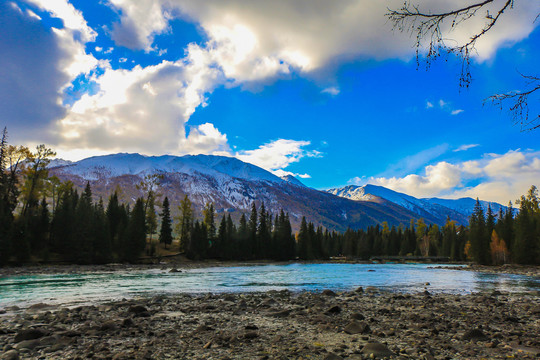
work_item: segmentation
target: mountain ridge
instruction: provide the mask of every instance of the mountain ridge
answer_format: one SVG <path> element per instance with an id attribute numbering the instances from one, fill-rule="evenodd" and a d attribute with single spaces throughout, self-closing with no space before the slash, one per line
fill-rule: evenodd
<path id="1" fill-rule="evenodd" d="M 439 222 L 448 217 L 463 224 L 468 224 L 468 219 L 473 211 L 476 200 L 469 198 L 452 199 L 430 198 L 417 198 L 407 194 L 398 192 L 378 185 L 367 184 L 362 186 L 353 185 L 349 185 L 339 188 L 334 188 L 326 190 L 329 193 L 356 201 L 365 201 L 365 202 L 386 200 L 392 202 L 412 211 L 422 217 L 430 219 Z M 490 205 L 493 213 L 497 213 L 501 209 L 505 211 L 506 207 L 495 202 L 479 201 L 485 212 Z"/>
<path id="2" fill-rule="evenodd" d="M 457 211 L 436 203 L 439 200 L 423 201 L 418 203 L 417 199 L 404 194 L 409 203 L 388 199 L 380 195 L 397 193 L 385 188 L 379 187 L 379 194 L 372 194 L 374 187 L 362 188 L 366 199 L 360 201 L 324 191 L 309 188 L 293 177 L 281 178 L 261 168 L 235 158 L 215 155 L 195 155 L 175 156 L 171 155 L 147 156 L 135 153 L 120 153 L 87 158 L 76 162 L 53 161 L 49 169 L 50 173 L 64 180 L 70 180 L 81 190 L 89 182 L 96 197 L 106 198 L 118 187 L 122 189 L 121 197 L 130 203 L 143 194 L 137 185 L 149 174 L 159 174 L 163 177 L 157 191 L 162 197 L 167 196 L 173 205 L 173 212 L 184 196 L 188 195 L 192 202 L 196 213 L 200 214 L 206 202 L 213 202 L 218 213 L 226 212 L 231 213 L 234 218 L 239 218 L 241 213 L 249 213 L 254 202 L 258 207 L 262 202 L 275 215 L 281 208 L 290 214 L 293 227 L 297 228 L 303 215 L 307 220 L 332 230 L 344 231 L 348 228 L 358 229 L 379 224 L 385 221 L 392 225 L 406 224 L 422 216 L 429 223 L 444 224 L 448 215 L 459 223 L 466 223 L 467 217 Z M 429 207 L 430 211 L 426 211 L 421 205 Z"/>

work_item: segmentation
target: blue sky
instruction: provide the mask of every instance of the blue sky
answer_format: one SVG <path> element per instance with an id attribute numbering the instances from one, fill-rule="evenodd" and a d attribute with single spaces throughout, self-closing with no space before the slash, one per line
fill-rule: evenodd
<path id="1" fill-rule="evenodd" d="M 540 8 L 536 2 L 517 1 L 489 35 L 479 41 L 472 62 L 473 83 L 467 90 L 459 87 L 460 60 L 450 56 L 438 60 L 426 70 L 422 60 L 418 68 L 414 55 L 414 41 L 408 35 L 394 32 L 385 17 L 386 8 L 400 8 L 402 1 L 375 2 L 350 0 L 331 2 L 320 0 L 268 1 L 120 0 L 14 0 L 1 3 L 0 64 L 0 124 L 8 127 L 11 142 L 33 146 L 43 142 L 57 151 L 60 157 L 76 160 L 89 156 L 118 152 L 137 152 L 149 155 L 202 153 L 234 156 L 280 175 L 294 174 L 309 186 L 321 189 L 353 184 L 378 184 L 419 197 L 475 197 L 507 203 L 522 194 L 540 178 L 540 130 L 524 133 L 505 110 L 483 102 L 490 94 L 527 89 L 520 73 L 538 75 L 540 27 L 534 19 Z M 445 37 L 462 41 L 484 24 L 485 16 L 477 16 Z M 431 11 L 445 10 L 445 1 L 425 0 L 418 3 Z M 530 100 L 530 116 L 538 116 L 538 94 Z"/>

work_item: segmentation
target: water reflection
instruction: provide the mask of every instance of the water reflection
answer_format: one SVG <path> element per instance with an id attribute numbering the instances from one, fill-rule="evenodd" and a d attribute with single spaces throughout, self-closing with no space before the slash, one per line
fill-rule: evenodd
<path id="1" fill-rule="evenodd" d="M 76 274 L 14 276 L 0 278 L 0 306 L 19 305 L 26 305 L 39 302 L 64 303 L 85 303 L 145 295 L 178 293 L 235 292 L 263 291 L 288 289 L 292 291 L 319 291 L 323 289 L 344 290 L 351 290 L 359 286 L 372 286 L 390 290 L 409 292 L 423 291 L 426 287 L 430 292 L 463 293 L 498 290 L 508 292 L 540 291 L 540 278 L 506 274 L 481 273 L 462 270 L 439 269 L 423 264 L 388 264 L 380 265 L 358 264 L 289 264 L 287 265 L 271 265 L 195 268 L 173 273 L 158 269 L 134 271 L 105 272 Z"/>

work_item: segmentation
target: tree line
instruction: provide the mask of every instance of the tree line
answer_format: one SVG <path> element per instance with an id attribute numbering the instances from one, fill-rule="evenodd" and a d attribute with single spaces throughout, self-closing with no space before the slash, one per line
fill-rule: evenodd
<path id="1" fill-rule="evenodd" d="M 89 183 L 80 194 L 70 181 L 63 182 L 48 174 L 47 167 L 55 153 L 41 144 L 33 153 L 26 147 L 8 145 L 5 129 L 0 146 L 0 264 L 40 261 L 61 261 L 73 263 L 98 264 L 116 261 L 135 262 L 143 255 L 158 255 L 156 241 L 167 249 L 185 254 L 190 259 L 248 260 L 265 259 L 280 261 L 299 259 L 304 260 L 324 260 L 333 257 L 368 259 L 374 256 L 403 256 L 446 257 L 454 261 L 473 261 L 483 264 L 500 264 L 505 263 L 540 264 L 540 207 L 537 188 L 533 186 L 528 193 L 518 200 L 519 210 L 514 210 L 511 205 L 505 210 L 493 215 L 490 206 L 485 213 L 478 200 L 468 226 L 459 225 L 447 218 L 445 226 L 425 223 L 423 219 L 412 220 L 410 224 L 390 227 L 386 222 L 360 230 L 349 229 L 342 233 L 329 230 L 302 219 L 298 233 L 293 233 L 289 215 L 282 210 L 275 214 L 270 213 L 262 203 L 258 208 L 254 202 L 250 212 L 241 215 L 237 223 L 232 220 L 230 213 L 225 213 L 218 219 L 213 203 L 207 203 L 202 212 L 202 218 L 198 218 L 187 194 L 178 206 L 178 216 L 172 219 L 169 201 L 167 197 L 157 206 L 160 177 L 156 175 L 146 176 L 137 188 L 144 194 L 131 205 L 120 201 L 120 189 L 116 189 L 105 202 L 101 197 L 96 202 Z"/>

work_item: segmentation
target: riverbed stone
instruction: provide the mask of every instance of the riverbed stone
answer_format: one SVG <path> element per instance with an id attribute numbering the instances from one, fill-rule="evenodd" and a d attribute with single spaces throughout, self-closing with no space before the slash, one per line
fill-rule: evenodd
<path id="1" fill-rule="evenodd" d="M 38 346 L 40 345 L 40 344 L 39 340 L 35 339 L 36 340 L 24 340 L 14 345 L 14 348 L 18 350 L 27 349 L 32 350 Z"/>
<path id="2" fill-rule="evenodd" d="M 463 337 L 462 335 L 462 340 L 466 340 L 479 341 L 488 340 L 488 337 L 484 334 L 482 330 L 478 329 L 471 329 L 464 333 Z"/>
<path id="3" fill-rule="evenodd" d="M 38 339 L 48 334 L 46 331 L 38 328 L 36 329 L 27 329 L 19 331 L 13 340 L 17 343 L 26 340 L 31 340 Z"/>
<path id="4" fill-rule="evenodd" d="M 344 331 L 348 334 L 354 335 L 355 334 L 366 334 L 370 332 L 370 328 L 368 324 L 364 322 L 354 321 L 351 322 L 345 326 Z"/>
<path id="5" fill-rule="evenodd" d="M 337 294 L 333 291 L 329 289 L 326 289 L 322 291 L 322 295 L 326 296 L 330 296 L 335 297 Z"/>
<path id="6" fill-rule="evenodd" d="M 18 360 L 20 359 L 18 350 L 13 349 L 5 352 L 1 355 L 0 359 L 5 360 Z"/>
<path id="7" fill-rule="evenodd" d="M 373 356 L 379 358 L 383 358 L 393 356 L 394 354 L 387 346 L 381 343 L 377 342 L 370 342 L 372 343 L 368 343 L 363 347 L 362 352 L 363 353 L 369 356 Z"/>
<path id="8" fill-rule="evenodd" d="M 341 313 L 342 310 L 340 306 L 336 305 L 333 306 L 327 309 L 325 313 L 328 315 L 335 315 Z"/>
<path id="9" fill-rule="evenodd" d="M 129 359 L 213 359 L 217 360 L 264 359 L 324 359 L 332 354 L 346 360 L 392 357 L 389 352 L 379 353 L 363 351 L 366 343 L 380 343 L 398 359 L 470 359 L 537 358 L 540 345 L 540 299 L 534 294 L 518 294 L 510 293 L 494 296 L 489 292 L 480 295 L 432 293 L 429 298 L 422 294 L 423 289 L 416 293 L 398 293 L 382 289 L 362 296 L 353 289 L 341 292 L 334 297 L 315 292 L 282 292 L 188 295 L 182 294 L 113 301 L 75 308 L 62 307 L 36 312 L 10 312 L 0 316 L 0 360 L 6 352 L 16 350 L 22 359 L 111 359 L 115 357 Z M 15 335 L 27 329 L 40 329 L 47 333 L 36 340 L 39 345 L 27 347 L 14 342 Z M 478 329 L 489 337 L 489 341 L 461 340 L 470 329 Z M 351 334 L 344 330 L 353 322 L 364 323 L 370 328 L 371 332 Z M 137 317 L 130 307 L 142 306 L 151 317 Z M 118 327 L 110 331 L 99 331 L 101 327 L 110 320 Z M 335 305 L 340 312 L 324 314 Z M 286 316 L 280 317 L 271 315 L 283 311 Z"/>
<path id="10" fill-rule="evenodd" d="M 324 357 L 324 360 L 343 360 L 343 357 L 340 356 L 332 352 L 330 353 Z"/>

